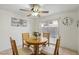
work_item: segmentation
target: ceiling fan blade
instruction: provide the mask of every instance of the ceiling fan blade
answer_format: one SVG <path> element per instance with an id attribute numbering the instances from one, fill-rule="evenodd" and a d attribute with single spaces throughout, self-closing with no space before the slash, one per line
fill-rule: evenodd
<path id="1" fill-rule="evenodd" d="M 40 14 L 36 15 L 39 17 L 40 17 Z"/>
<path id="2" fill-rule="evenodd" d="M 31 11 L 29 10 L 23 9 L 19 9 L 19 10 L 24 11 Z"/>
<path id="3" fill-rule="evenodd" d="M 26 15 L 29 16 L 31 16 L 31 14 Z"/>
<path id="4" fill-rule="evenodd" d="M 49 11 L 40 11 L 40 13 L 49 13 Z"/>

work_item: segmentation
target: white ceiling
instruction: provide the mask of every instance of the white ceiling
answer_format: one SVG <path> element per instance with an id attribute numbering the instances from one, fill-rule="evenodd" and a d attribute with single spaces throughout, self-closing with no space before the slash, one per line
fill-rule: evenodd
<path id="1" fill-rule="evenodd" d="M 45 10 L 48 10 L 49 12 L 48 16 L 49 15 L 55 13 L 63 12 L 64 11 L 73 10 L 79 8 L 79 4 L 43 4 L 45 5 L 41 5 L 41 8 Z M 29 8 L 29 5 L 27 4 L 0 4 L 0 9 L 3 9 L 11 12 L 20 13 L 22 11 L 18 10 L 24 8 L 22 9 L 26 8 Z"/>

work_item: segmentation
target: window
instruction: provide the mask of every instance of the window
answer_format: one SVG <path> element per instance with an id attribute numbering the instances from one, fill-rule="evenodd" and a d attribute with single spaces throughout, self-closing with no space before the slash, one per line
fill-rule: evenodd
<path id="1" fill-rule="evenodd" d="M 57 37 L 58 29 L 58 21 L 56 20 L 52 20 L 54 21 L 43 21 L 41 24 L 41 31 L 44 32 L 50 32 L 52 38 L 56 38 Z"/>

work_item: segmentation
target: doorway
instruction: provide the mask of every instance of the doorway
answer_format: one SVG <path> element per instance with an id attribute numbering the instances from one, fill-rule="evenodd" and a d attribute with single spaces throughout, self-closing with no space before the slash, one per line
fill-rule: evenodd
<path id="1" fill-rule="evenodd" d="M 49 21 L 42 21 L 40 24 L 41 29 L 40 27 L 41 32 L 49 32 L 50 34 L 50 43 L 55 43 L 56 39 L 57 39 L 58 31 L 58 20 L 51 20 Z"/>

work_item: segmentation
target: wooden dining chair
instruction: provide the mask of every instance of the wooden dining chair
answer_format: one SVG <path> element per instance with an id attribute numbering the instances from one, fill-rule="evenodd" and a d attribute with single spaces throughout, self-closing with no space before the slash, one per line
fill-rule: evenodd
<path id="1" fill-rule="evenodd" d="M 10 39 L 12 49 L 13 55 L 18 55 L 18 52 L 15 40 L 12 40 L 11 36 Z"/>
<path id="2" fill-rule="evenodd" d="M 18 48 L 17 50 L 17 46 L 15 40 L 13 40 L 10 36 L 10 40 L 12 49 L 13 55 L 31 55 L 32 54 L 32 50 L 26 47 L 24 48 Z"/>
<path id="3" fill-rule="evenodd" d="M 28 47 L 31 46 L 24 41 L 29 39 L 29 33 L 22 33 L 22 47 L 26 46 Z"/>
<path id="4" fill-rule="evenodd" d="M 59 49 L 60 43 L 60 39 L 59 37 L 56 41 L 56 44 L 52 44 L 43 48 L 41 51 L 42 54 L 51 55 L 59 55 Z"/>
<path id="5" fill-rule="evenodd" d="M 50 39 L 50 33 L 48 32 L 43 32 L 43 37 L 45 37 L 49 40 L 43 45 L 47 45 L 45 44 L 47 43 L 49 47 Z"/>

